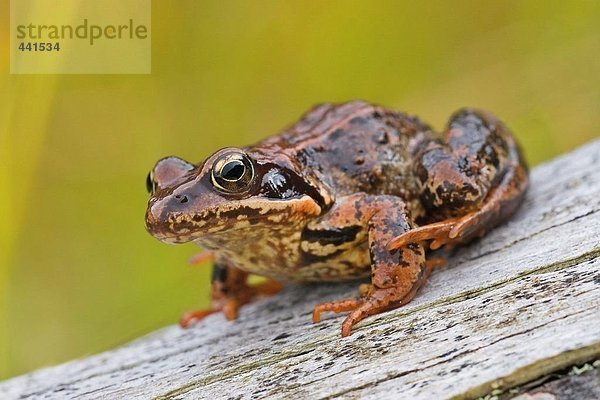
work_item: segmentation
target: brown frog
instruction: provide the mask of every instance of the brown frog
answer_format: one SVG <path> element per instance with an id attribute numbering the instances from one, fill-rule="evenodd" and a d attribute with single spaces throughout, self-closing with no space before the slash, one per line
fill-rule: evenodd
<path id="1" fill-rule="evenodd" d="M 361 284 L 357 298 L 319 304 L 314 308 L 313 319 L 317 323 L 322 312 L 350 312 L 342 325 L 342 336 L 349 335 L 353 326 L 365 317 L 398 307 L 409 302 L 426 281 L 436 260 L 426 260 L 425 248 L 453 247 L 480 236 L 513 214 L 521 202 L 528 184 L 527 168 L 514 138 L 504 124 L 487 112 L 471 109 L 461 109 L 451 117 L 443 139 L 438 137 L 428 125 L 416 117 L 359 101 L 340 104 L 324 104 L 315 107 L 288 129 L 253 146 L 220 150 L 198 165 L 173 157 L 161 159 L 148 176 L 148 184 L 151 195 L 146 214 L 146 228 L 153 236 L 167 243 L 196 242 L 213 253 L 215 261 L 212 282 L 213 307 L 209 310 L 187 313 L 181 321 L 184 326 L 215 311 L 223 311 L 228 319 L 235 318 L 239 307 L 259 295 L 277 291 L 277 284 L 270 282 L 252 287 L 246 281 L 249 274 L 257 274 L 283 282 L 339 281 L 371 276 L 371 284 Z"/>

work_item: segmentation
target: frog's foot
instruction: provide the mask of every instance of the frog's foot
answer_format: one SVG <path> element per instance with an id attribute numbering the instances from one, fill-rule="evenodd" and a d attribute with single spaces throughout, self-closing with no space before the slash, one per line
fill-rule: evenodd
<path id="1" fill-rule="evenodd" d="M 371 284 L 364 284 L 360 285 L 359 290 L 361 297 L 317 304 L 313 311 L 313 323 L 319 322 L 321 313 L 326 312 L 333 312 L 337 313 L 351 311 L 342 324 L 342 337 L 346 337 L 350 335 L 354 325 L 369 316 L 400 307 L 410 302 L 415 296 L 419 289 L 426 281 L 429 276 L 432 269 L 446 263 L 443 259 L 436 258 L 424 263 L 423 272 L 407 293 L 403 287 L 394 287 L 382 289 L 378 288 Z"/>
<path id="2" fill-rule="evenodd" d="M 399 291 L 395 288 L 381 289 L 375 288 L 370 285 L 371 287 L 367 296 L 359 298 L 354 298 L 337 301 L 322 303 L 316 305 L 313 311 L 313 323 L 320 322 L 320 314 L 324 312 L 333 312 L 337 313 L 351 311 L 342 324 L 341 334 L 343 338 L 351 335 L 352 327 L 362 320 L 369 316 L 402 306 L 410 302 L 416 294 L 419 286 L 415 285 L 411 291 L 402 297 L 397 296 Z M 361 291 L 366 290 L 362 286 Z"/>
<path id="3" fill-rule="evenodd" d="M 251 302 L 258 298 L 271 296 L 282 290 L 282 285 L 275 281 L 269 280 L 263 283 L 257 285 L 251 286 L 247 284 L 248 273 L 232 267 L 219 265 L 215 264 L 213 268 L 212 285 L 212 308 L 208 309 L 193 311 L 185 313 L 180 320 L 180 326 L 185 328 L 189 326 L 193 323 L 199 321 L 212 314 L 218 312 L 222 312 L 227 320 L 233 320 L 237 318 L 238 311 L 242 306 Z"/>
<path id="4" fill-rule="evenodd" d="M 453 218 L 438 222 L 418 227 L 410 230 L 400 235 L 389 242 L 388 247 L 389 250 L 395 250 L 413 243 L 419 243 L 425 241 L 430 241 L 429 248 L 434 250 L 444 246 L 449 249 L 463 241 L 463 232 L 470 228 L 475 221 L 475 212 L 460 218 Z"/>
<path id="5" fill-rule="evenodd" d="M 214 307 L 209 309 L 204 309 L 186 312 L 181 317 L 179 323 L 181 327 L 186 328 L 210 315 L 218 312 L 222 312 L 226 319 L 230 321 L 237 319 L 238 311 L 242 306 L 250 303 L 258 298 L 269 297 L 275 295 L 282 289 L 282 284 L 271 280 L 255 286 L 247 286 L 236 293 L 235 296 L 228 297 L 214 301 Z"/>
<path id="6" fill-rule="evenodd" d="M 237 319 L 238 311 L 242 306 L 251 302 L 252 296 L 248 294 L 240 296 L 226 298 L 221 301 L 217 302 L 218 304 L 214 308 L 197 310 L 184 313 L 179 322 L 181 327 L 186 328 L 210 315 L 218 312 L 222 312 L 226 319 L 230 321 Z"/>

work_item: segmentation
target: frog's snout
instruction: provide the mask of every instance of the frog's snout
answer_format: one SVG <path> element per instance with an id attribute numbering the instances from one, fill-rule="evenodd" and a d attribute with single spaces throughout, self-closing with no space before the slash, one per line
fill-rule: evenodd
<path id="1" fill-rule="evenodd" d="M 179 194 L 156 200 L 150 203 L 146 213 L 146 228 L 153 236 L 162 241 L 169 243 L 183 243 L 189 241 L 189 234 L 195 223 L 192 216 L 188 212 L 189 203 L 191 202 L 192 196 L 188 194 Z"/>
<path id="2" fill-rule="evenodd" d="M 180 218 L 188 212 L 191 203 L 194 197 L 191 193 L 180 193 L 156 200 L 150 204 L 147 214 L 147 225 L 160 227 L 172 223 L 175 219 Z"/>
<path id="3" fill-rule="evenodd" d="M 149 232 L 153 234 L 163 225 L 165 221 L 163 213 L 163 208 L 159 201 L 154 203 L 150 202 L 146 212 L 146 227 Z"/>

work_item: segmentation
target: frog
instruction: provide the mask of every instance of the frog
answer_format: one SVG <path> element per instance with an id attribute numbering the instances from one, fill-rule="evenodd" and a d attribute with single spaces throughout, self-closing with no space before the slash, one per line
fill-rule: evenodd
<path id="1" fill-rule="evenodd" d="M 355 325 L 367 317 L 398 308 L 410 302 L 424 285 L 434 268 L 445 260 L 431 256 L 438 248 L 450 249 L 467 244 L 484 235 L 514 214 L 522 202 L 528 186 L 528 168 L 519 145 L 508 127 L 490 112 L 472 108 L 462 108 L 452 114 L 442 134 L 414 115 L 357 100 L 343 103 L 324 103 L 314 107 L 281 132 L 250 146 L 222 148 L 201 162 L 194 164 L 174 156 L 166 157 L 156 163 L 146 180 L 150 195 L 145 218 L 147 231 L 162 242 L 173 244 L 193 242 L 200 245 L 213 260 L 211 292 L 212 304 L 209 309 L 189 312 L 182 317 L 181 325 L 186 327 L 214 312 L 222 312 L 228 320 L 236 319 L 239 308 L 262 296 L 272 295 L 289 283 L 332 282 L 366 279 L 368 283 L 359 283 L 357 296 L 315 305 L 312 315 L 313 323 L 319 322 L 324 312 L 347 313 L 341 327 L 342 338 L 350 335 Z M 268 279 L 259 285 L 250 285 L 247 280 L 253 274 Z"/>

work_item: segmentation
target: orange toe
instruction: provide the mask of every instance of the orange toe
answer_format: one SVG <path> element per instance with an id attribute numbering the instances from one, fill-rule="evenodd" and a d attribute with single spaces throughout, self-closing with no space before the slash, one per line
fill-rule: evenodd
<path id="1" fill-rule="evenodd" d="M 194 323 L 199 321 L 208 316 L 219 311 L 218 309 L 205 309 L 199 310 L 191 311 L 184 313 L 180 319 L 179 324 L 182 328 L 186 328 Z"/>
<path id="2" fill-rule="evenodd" d="M 364 301 L 360 299 L 346 299 L 338 301 L 322 303 L 316 305 L 313 311 L 312 317 L 313 323 L 319 322 L 321 313 L 326 312 L 333 312 L 337 313 L 342 312 L 351 311 L 355 309 L 360 306 Z"/>

